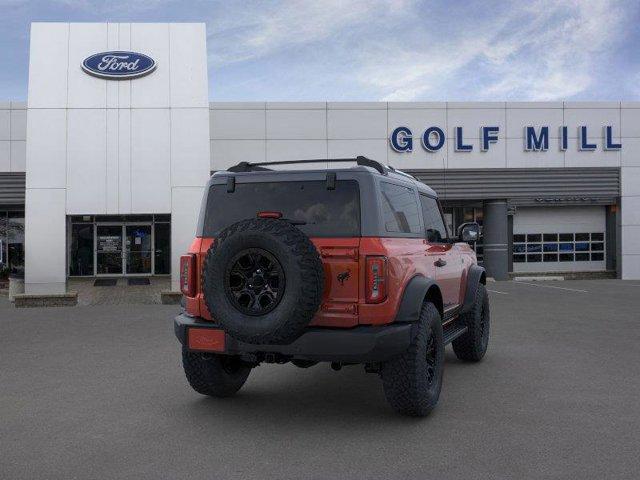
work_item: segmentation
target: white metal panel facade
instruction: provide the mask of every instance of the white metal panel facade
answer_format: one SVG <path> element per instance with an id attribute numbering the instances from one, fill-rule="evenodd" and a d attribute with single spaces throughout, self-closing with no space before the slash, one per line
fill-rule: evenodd
<path id="1" fill-rule="evenodd" d="M 27 114 L 25 102 L 20 102 L 0 101 L 0 172 L 11 173 L 16 173 L 25 172 L 26 164 L 26 122 Z"/>
<path id="2" fill-rule="evenodd" d="M 201 192 L 209 173 L 209 110 L 206 59 L 206 36 L 204 24 L 132 23 L 117 24 L 34 23 L 32 27 L 27 121 L 26 264 L 26 292 L 64 292 L 66 278 L 64 229 L 50 229 L 46 245 L 41 240 L 43 219 L 64 225 L 67 214 L 136 214 L 169 213 L 179 217 L 179 228 L 172 228 L 172 250 L 174 259 L 187 248 L 194 235 L 199 205 L 196 192 Z M 156 70 L 143 78 L 113 81 L 90 76 L 80 68 L 84 58 L 97 53 L 115 50 L 129 50 L 151 56 L 157 63 Z M 178 268 L 174 260 L 172 283 L 177 290 Z"/>

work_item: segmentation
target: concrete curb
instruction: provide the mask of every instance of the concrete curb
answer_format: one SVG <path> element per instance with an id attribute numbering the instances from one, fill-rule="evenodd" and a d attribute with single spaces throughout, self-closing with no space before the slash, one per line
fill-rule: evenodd
<path id="1" fill-rule="evenodd" d="M 566 279 L 562 276 L 518 276 L 513 278 L 513 280 L 517 282 L 518 281 L 563 281 Z"/>
<path id="2" fill-rule="evenodd" d="M 47 307 L 52 307 L 73 306 L 77 305 L 78 296 L 77 292 L 68 292 L 63 294 L 48 294 L 44 295 L 24 294 L 19 294 L 15 295 L 15 301 L 14 303 L 16 308 Z"/>
<path id="3" fill-rule="evenodd" d="M 161 304 L 166 305 L 177 305 L 181 304 L 182 298 L 182 293 L 173 291 L 162 291 L 160 295 Z"/>

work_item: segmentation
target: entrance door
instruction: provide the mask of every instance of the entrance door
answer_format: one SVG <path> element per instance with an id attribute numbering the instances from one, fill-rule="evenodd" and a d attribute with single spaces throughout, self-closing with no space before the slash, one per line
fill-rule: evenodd
<path id="1" fill-rule="evenodd" d="M 123 230 L 121 225 L 96 225 L 96 275 L 121 275 L 123 272 Z"/>
<path id="2" fill-rule="evenodd" d="M 152 272 L 152 260 L 153 254 L 152 243 L 152 227 L 149 223 L 145 225 L 127 225 L 124 227 L 125 231 L 125 252 L 126 274 L 131 275 L 150 275 Z"/>

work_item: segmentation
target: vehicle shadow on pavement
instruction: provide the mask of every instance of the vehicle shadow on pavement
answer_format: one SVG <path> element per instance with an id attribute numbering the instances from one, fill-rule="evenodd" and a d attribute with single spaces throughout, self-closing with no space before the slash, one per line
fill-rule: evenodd
<path id="1" fill-rule="evenodd" d="M 331 370 L 328 364 L 319 364 L 308 369 L 300 369 L 290 365 L 264 365 L 257 368 L 239 393 L 230 398 L 213 398 L 194 396 L 193 401 L 181 411 L 190 421 L 218 425 L 222 417 L 225 422 L 238 421 L 245 425 L 252 424 L 271 428 L 275 425 L 295 423 L 301 426 L 312 426 L 320 422 L 332 424 L 338 427 L 354 426 L 362 423 L 370 425 L 373 418 L 377 422 L 402 425 L 418 420 L 397 414 L 386 402 L 382 382 L 377 374 L 367 374 L 361 365 L 347 366 L 337 372 Z M 445 377 L 458 368 L 464 368 L 463 362 L 459 361 L 451 351 L 446 353 Z"/>

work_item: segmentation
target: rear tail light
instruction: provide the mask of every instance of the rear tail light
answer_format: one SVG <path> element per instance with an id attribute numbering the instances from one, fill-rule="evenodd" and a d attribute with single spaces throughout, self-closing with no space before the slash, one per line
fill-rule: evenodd
<path id="1" fill-rule="evenodd" d="M 366 303 L 380 303 L 387 299 L 387 258 L 383 256 L 368 256 L 366 259 Z"/>
<path id="2" fill-rule="evenodd" d="M 188 297 L 195 297 L 196 293 L 196 254 L 189 254 L 180 256 L 180 289 L 183 294 Z"/>
<path id="3" fill-rule="evenodd" d="M 257 217 L 260 218 L 269 218 L 278 219 L 282 217 L 283 215 L 281 212 L 277 211 L 261 211 L 257 213 Z"/>
<path id="4" fill-rule="evenodd" d="M 194 350 L 225 352 L 225 332 L 222 330 L 207 328 L 192 328 L 187 329 L 187 342 L 189 349 Z"/>

